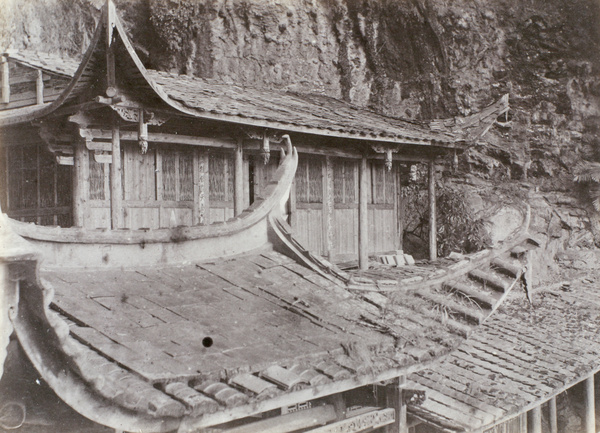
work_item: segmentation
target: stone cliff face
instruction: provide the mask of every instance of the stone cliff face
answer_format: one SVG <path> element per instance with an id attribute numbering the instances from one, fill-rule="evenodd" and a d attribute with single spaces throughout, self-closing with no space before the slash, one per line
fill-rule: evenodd
<path id="1" fill-rule="evenodd" d="M 471 114 L 505 93 L 511 94 L 512 122 L 508 128 L 496 128 L 489 137 L 489 146 L 473 150 L 464 161 L 468 168 L 488 177 L 519 178 L 529 176 L 549 180 L 566 173 L 579 158 L 596 158 L 600 119 L 600 4 L 595 0 L 500 0 L 168 0 L 116 0 L 117 6 L 140 55 L 149 67 L 213 78 L 238 84 L 323 93 L 392 115 L 416 119 L 427 119 Z M 44 51 L 63 51 L 76 56 L 85 50 L 104 0 L 5 0 L 0 6 L 0 46 L 30 47 Z"/>
<path id="2" fill-rule="evenodd" d="M 508 92 L 512 108 L 506 122 L 492 129 L 484 142 L 462 156 L 461 169 L 490 180 L 531 180 L 544 190 L 555 190 L 576 198 L 577 189 L 572 180 L 572 168 L 583 159 L 600 159 L 600 3 L 596 0 L 181 0 L 116 0 L 117 7 L 143 61 L 152 68 L 219 79 L 241 85 L 271 87 L 308 92 L 320 92 L 392 115 L 420 120 L 471 114 Z M 0 3 L 0 45 L 79 54 L 85 50 L 104 0 L 5 0 Z"/>

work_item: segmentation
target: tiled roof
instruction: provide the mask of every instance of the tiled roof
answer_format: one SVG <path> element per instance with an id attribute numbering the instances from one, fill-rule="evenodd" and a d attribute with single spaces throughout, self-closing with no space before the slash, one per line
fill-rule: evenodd
<path id="1" fill-rule="evenodd" d="M 600 333 L 600 294 L 597 280 L 585 279 L 565 291 L 560 289 L 535 293 L 531 307 L 523 294 L 506 303 L 485 323 L 474 332 L 458 349 L 436 365 L 410 376 L 411 386 L 426 390 L 427 400 L 421 405 L 408 408 L 414 415 L 452 431 L 467 431 L 485 429 L 496 423 L 505 421 L 547 400 L 584 379 L 591 373 L 600 370 Z"/>
<path id="2" fill-rule="evenodd" d="M 364 377 L 367 384 L 380 374 L 397 375 L 399 371 L 447 353 L 464 338 L 426 312 L 429 305 L 418 296 L 407 294 L 403 307 L 382 309 L 373 302 L 351 293 L 283 255 L 268 250 L 228 260 L 164 268 L 145 268 L 110 271 L 66 270 L 42 271 L 41 276 L 56 291 L 52 306 L 70 325 L 70 334 L 97 353 L 92 357 L 116 362 L 122 370 L 133 373 L 166 394 L 158 400 L 163 415 L 176 416 L 189 415 L 198 416 L 271 399 L 308 388 L 316 390 L 322 385 L 338 383 L 354 389 Z M 202 404 L 191 403 L 184 409 L 164 398 L 185 393 L 202 397 Z M 78 357 L 82 362 L 81 371 L 93 375 L 93 365 L 86 365 L 89 355 Z M 180 389 L 174 390 L 172 383 L 181 383 Z"/>
<path id="3" fill-rule="evenodd" d="M 231 119 L 263 121 L 276 123 L 282 127 L 293 126 L 324 131 L 333 131 L 361 138 L 386 139 L 393 141 L 405 141 L 420 144 L 454 143 L 458 137 L 448 132 L 433 131 L 427 126 L 385 116 L 324 95 L 306 94 L 273 90 L 249 88 L 205 79 L 149 70 L 147 75 L 165 91 L 169 98 L 200 114 L 208 114 L 225 116 Z"/>
<path id="4" fill-rule="evenodd" d="M 68 77 L 73 77 L 79 66 L 79 60 L 69 57 L 68 57 L 25 49 L 13 52 L 8 52 L 6 55 L 9 59 L 13 59 L 18 62 L 35 68 L 39 68 L 51 73 L 59 74 Z"/>

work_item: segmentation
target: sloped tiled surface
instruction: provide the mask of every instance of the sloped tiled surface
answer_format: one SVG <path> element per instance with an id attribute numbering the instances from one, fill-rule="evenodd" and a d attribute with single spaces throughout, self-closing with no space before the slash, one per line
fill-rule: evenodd
<path id="1" fill-rule="evenodd" d="M 411 386 L 426 390 L 427 399 L 422 405 L 409 408 L 414 414 L 437 425 L 455 426 L 450 430 L 475 430 L 515 416 L 524 408 L 547 400 L 558 392 L 572 386 L 600 369 L 600 333 L 600 293 L 598 289 L 598 279 L 586 279 L 566 291 L 560 289 L 536 293 L 533 297 L 534 308 L 530 306 L 524 294 L 514 296 L 480 327 L 454 352 L 437 365 L 410 376 Z"/>
<path id="2" fill-rule="evenodd" d="M 160 85 L 169 97 L 189 108 L 202 112 L 227 116 L 274 122 L 285 125 L 292 125 L 347 133 L 359 137 L 388 137 L 392 139 L 406 139 L 424 144 L 455 142 L 457 138 L 453 134 L 429 130 L 428 126 L 380 115 L 376 113 L 324 95 L 306 94 L 242 87 L 216 81 L 149 70 L 148 75 L 156 84 Z"/>
<path id="3" fill-rule="evenodd" d="M 71 270 L 42 271 L 42 277 L 55 291 L 52 308 L 69 323 L 71 334 L 94 356 L 78 357 L 83 362 L 99 355 L 134 374 L 186 407 L 185 413 L 194 416 L 269 398 L 306 388 L 408 366 L 446 354 L 462 340 L 462 336 L 425 314 L 425 302 L 416 295 L 407 295 L 407 302 L 396 305 L 389 299 L 381 306 L 382 299 L 359 296 L 299 266 L 286 256 L 270 251 L 246 256 L 178 267 L 91 271 Z"/>
<path id="4" fill-rule="evenodd" d="M 73 77 L 79 66 L 79 61 L 69 57 L 31 50 L 20 50 L 18 51 L 9 53 L 8 57 L 26 65 L 42 69 L 48 72 L 59 74 L 68 77 Z"/>

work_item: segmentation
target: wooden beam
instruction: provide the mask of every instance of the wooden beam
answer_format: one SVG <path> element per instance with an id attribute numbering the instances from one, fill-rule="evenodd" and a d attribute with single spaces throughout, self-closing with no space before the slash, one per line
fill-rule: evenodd
<path id="1" fill-rule="evenodd" d="M 159 143 L 180 144 L 220 148 L 231 149 L 237 149 L 237 143 L 230 139 L 209 137 L 202 137 L 164 133 L 148 132 L 148 142 Z M 81 128 L 80 133 L 83 137 L 89 137 L 98 140 L 109 140 L 111 137 L 111 131 L 107 129 L 93 128 Z M 121 131 L 121 141 L 138 141 L 138 132 L 134 131 Z"/>
<path id="2" fill-rule="evenodd" d="M 530 410 L 527 414 L 527 433 L 542 433 L 542 420 L 541 405 L 538 405 Z"/>
<path id="3" fill-rule="evenodd" d="M 548 402 L 549 414 L 549 419 L 550 433 L 558 433 L 558 419 L 557 412 L 556 397 L 552 397 Z"/>
<path id="4" fill-rule="evenodd" d="M 336 433 L 340 432 L 351 433 L 355 433 L 362 432 L 366 430 L 370 431 L 393 423 L 395 418 L 395 413 L 394 409 L 388 408 L 386 409 L 378 410 L 369 412 L 334 423 L 308 431 L 307 433 Z"/>
<path id="5" fill-rule="evenodd" d="M 85 213 L 86 205 L 89 195 L 89 155 L 88 150 L 83 144 L 76 144 L 75 148 L 73 180 L 73 225 L 77 227 L 84 227 L 85 221 Z"/>
<path id="6" fill-rule="evenodd" d="M 429 200 L 429 252 L 430 260 L 433 261 L 437 260 L 437 234 L 436 211 L 436 196 L 435 173 L 435 168 L 434 161 L 428 161 Z"/>
<path id="7" fill-rule="evenodd" d="M 368 269 L 368 239 L 369 235 L 368 216 L 368 192 L 369 188 L 368 169 L 368 162 L 365 156 L 361 160 L 359 180 L 359 218 L 358 241 L 358 250 L 359 267 L 362 271 Z"/>
<path id="8" fill-rule="evenodd" d="M 3 55 L 1 59 L 2 69 L 2 85 L 1 94 L 2 92 L 1 98 L 2 96 L 1 102 L 5 104 L 10 103 L 10 83 L 9 66 L 8 59 Z"/>
<path id="9" fill-rule="evenodd" d="M 584 386 L 585 390 L 584 397 L 585 423 L 585 433 L 596 433 L 595 406 L 594 383 L 594 374 L 592 373 L 588 378 L 584 380 Z"/>
<path id="10" fill-rule="evenodd" d="M 234 153 L 234 216 L 239 215 L 243 211 L 244 207 L 244 185 L 243 154 L 243 139 L 239 138 L 238 141 L 237 146 Z"/>
<path id="11" fill-rule="evenodd" d="M 246 424 L 227 430 L 222 433 L 285 433 L 325 424 L 336 419 L 336 413 L 333 405 L 325 405 L 285 415 L 277 416 Z"/>
<path id="12" fill-rule="evenodd" d="M 44 88 L 43 75 L 42 70 L 38 69 L 37 71 L 36 80 L 36 104 L 40 105 L 44 103 Z"/>
<path id="13" fill-rule="evenodd" d="M 120 128 L 116 115 L 114 115 L 112 133 L 112 141 L 111 152 L 112 162 L 110 166 L 110 192 L 111 214 L 111 225 L 112 229 L 119 229 L 122 225 L 122 198 L 123 194 L 122 183 L 122 170 L 120 138 Z"/>

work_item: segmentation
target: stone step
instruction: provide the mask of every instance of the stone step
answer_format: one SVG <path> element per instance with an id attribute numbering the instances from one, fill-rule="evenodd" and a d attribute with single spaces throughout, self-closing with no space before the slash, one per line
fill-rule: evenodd
<path id="1" fill-rule="evenodd" d="M 481 324 L 487 315 L 478 305 L 474 304 L 471 306 L 462 304 L 446 295 L 431 292 L 427 290 L 416 291 L 417 296 L 418 296 L 437 305 L 450 313 L 461 317 L 470 323 Z"/>
<path id="2" fill-rule="evenodd" d="M 492 265 L 496 268 L 497 271 L 515 278 L 520 275 L 523 269 L 523 264 L 514 260 L 497 258 L 492 261 Z"/>
<path id="3" fill-rule="evenodd" d="M 495 290 L 505 292 L 509 289 L 512 283 L 508 281 L 503 277 L 497 273 L 490 269 L 488 270 L 474 269 L 468 274 L 471 279 L 478 281 L 484 284 L 488 287 Z"/>
<path id="4" fill-rule="evenodd" d="M 460 282 L 446 282 L 443 287 L 450 292 L 456 293 L 457 295 L 475 302 L 482 308 L 487 309 L 492 309 L 497 300 L 492 294 L 486 292 L 481 288 L 476 288 Z"/>

